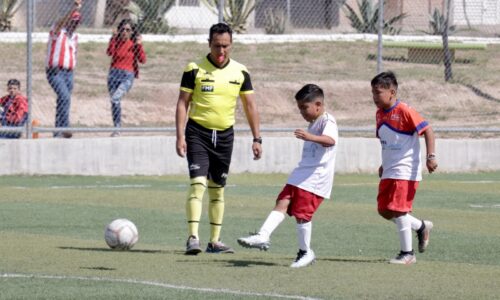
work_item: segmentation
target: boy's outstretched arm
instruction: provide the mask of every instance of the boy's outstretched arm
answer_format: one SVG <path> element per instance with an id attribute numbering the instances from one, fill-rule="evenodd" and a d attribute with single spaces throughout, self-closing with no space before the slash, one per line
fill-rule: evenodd
<path id="1" fill-rule="evenodd" d="M 319 135 L 314 135 L 302 129 L 296 129 L 294 132 L 296 138 L 300 139 L 317 143 L 323 146 L 324 147 L 329 147 L 334 146 L 336 142 L 332 137 L 325 135 L 317 136 Z"/>
<path id="2" fill-rule="evenodd" d="M 437 159 L 435 153 L 435 136 L 433 131 L 431 127 L 428 128 L 428 129 L 424 131 L 424 137 L 426 145 L 426 165 L 429 172 L 429 173 L 433 173 L 437 168 L 438 164 L 437 163 Z"/>

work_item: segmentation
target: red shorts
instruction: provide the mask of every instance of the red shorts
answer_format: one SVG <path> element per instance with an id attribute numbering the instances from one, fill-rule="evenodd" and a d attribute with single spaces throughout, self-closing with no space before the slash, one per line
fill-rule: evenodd
<path id="1" fill-rule="evenodd" d="M 303 219 L 307 221 L 311 221 L 313 215 L 320 205 L 323 200 L 323 198 L 317 195 L 290 184 L 286 184 L 282 191 L 278 196 L 277 200 L 289 199 L 290 203 L 287 210 L 287 214 L 294 217 L 298 219 Z"/>
<path id="2" fill-rule="evenodd" d="M 380 181 L 379 190 L 377 198 L 378 206 L 378 211 L 387 211 L 387 210 L 399 212 L 408 212 L 412 211 L 412 206 L 415 194 L 418 187 L 419 182 L 417 181 L 402 180 L 392 179 L 384 179 Z"/>

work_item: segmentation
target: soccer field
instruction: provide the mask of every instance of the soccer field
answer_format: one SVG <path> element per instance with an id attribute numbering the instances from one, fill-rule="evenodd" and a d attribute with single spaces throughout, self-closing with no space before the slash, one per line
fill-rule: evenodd
<path id="1" fill-rule="evenodd" d="M 374 175 L 336 175 L 332 200 L 324 201 L 313 220 L 312 247 L 318 257 L 314 265 L 300 269 L 289 268 L 297 250 L 294 221 L 288 217 L 273 235 L 271 248 L 266 252 L 238 247 L 235 239 L 258 229 L 274 204 L 274 200 L 287 178 L 284 174 L 267 175 L 259 174 L 230 175 L 226 192 L 226 211 L 222 235 L 223 241 L 235 248 L 236 254 L 201 254 L 197 256 L 184 256 L 183 251 L 186 238 L 185 207 L 187 176 L 141 177 L 88 177 L 52 176 L 32 177 L 8 176 L 0 179 L 0 299 L 485 299 L 500 298 L 500 172 L 471 174 L 435 174 L 425 176 L 418 190 L 414 207 L 414 216 L 433 220 L 434 226 L 428 251 L 417 255 L 417 264 L 408 266 L 389 265 L 386 261 L 400 251 L 396 227 L 376 214 L 376 197 L 378 178 Z M 120 252 L 109 250 L 103 239 L 105 225 L 115 218 L 129 218 L 139 229 L 140 240 L 131 251 Z M 202 246 L 206 246 L 209 230 L 205 198 L 204 213 L 200 226 Z"/>

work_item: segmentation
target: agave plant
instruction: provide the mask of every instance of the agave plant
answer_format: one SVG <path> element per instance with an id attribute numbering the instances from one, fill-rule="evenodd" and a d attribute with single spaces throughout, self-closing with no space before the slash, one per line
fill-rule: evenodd
<path id="1" fill-rule="evenodd" d="M 287 20 L 286 13 L 284 9 L 274 8 L 270 8 L 265 11 L 264 19 L 265 29 L 266 34 L 282 34 L 285 32 Z"/>
<path id="2" fill-rule="evenodd" d="M 247 20 L 249 16 L 253 11 L 255 9 L 256 5 L 259 0 L 224 0 L 224 10 L 223 12 L 224 20 L 235 32 L 240 33 L 245 33 L 247 29 Z M 214 14 L 218 15 L 219 0 L 201 0 L 207 8 L 209 8 Z"/>
<path id="3" fill-rule="evenodd" d="M 0 31 L 10 31 L 12 28 L 12 20 L 14 16 L 18 10 L 24 2 L 24 0 L 19 1 L 17 0 L 0 0 Z"/>
<path id="4" fill-rule="evenodd" d="M 425 33 L 431 35 L 443 35 L 443 34 L 445 30 L 445 16 L 436 8 L 431 16 L 428 17 L 430 18 L 429 23 L 430 31 L 422 31 Z M 448 33 L 452 33 L 456 31 L 456 26 L 453 25 L 448 27 Z"/>
<path id="5" fill-rule="evenodd" d="M 137 22 L 139 31 L 145 33 L 167 33 L 170 29 L 164 16 L 167 11 L 175 4 L 175 0 L 133 0 L 123 9 L 133 15 L 133 19 Z"/>
<path id="6" fill-rule="evenodd" d="M 377 3 L 375 7 L 372 5 L 372 1 L 368 0 L 357 0 L 359 15 L 356 12 L 349 4 L 345 3 L 344 6 L 344 10 L 347 17 L 350 21 L 352 27 L 360 33 L 377 33 L 379 26 L 379 4 Z M 401 33 L 401 28 L 394 27 L 394 23 L 395 24 L 405 18 L 407 15 L 406 13 L 402 13 L 388 20 L 384 20 L 383 31 L 385 34 L 389 34 L 393 35 Z"/>

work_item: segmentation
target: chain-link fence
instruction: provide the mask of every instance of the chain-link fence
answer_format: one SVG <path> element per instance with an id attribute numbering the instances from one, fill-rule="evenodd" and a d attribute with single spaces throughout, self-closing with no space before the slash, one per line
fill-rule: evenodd
<path id="1" fill-rule="evenodd" d="M 296 111 L 293 99 L 294 92 L 306 82 L 318 82 L 326 91 L 328 104 L 335 114 L 341 127 L 372 127 L 374 111 L 368 81 L 380 70 L 393 69 L 401 82 L 400 96 L 412 103 L 437 126 L 486 128 L 500 127 L 500 99 L 498 63 L 500 59 L 500 0 L 387 0 L 383 3 L 369 0 L 259 0 L 168 0 L 158 1 L 136 0 L 85 0 L 77 7 L 80 1 L 64 0 L 5 0 L 0 19 L 0 47 L 2 68 L 0 82 L 6 85 L 9 79 L 19 79 L 22 94 L 30 97 L 30 105 L 13 105 L 13 101 L 2 100 L 3 131 L 10 131 L 5 126 L 31 126 L 33 120 L 40 137 L 69 136 L 69 132 L 81 135 L 133 134 L 172 131 L 175 124 L 175 107 L 182 73 L 188 62 L 197 60 L 208 53 L 208 27 L 222 19 L 231 25 L 235 32 L 232 57 L 248 67 L 257 95 L 263 128 L 302 126 L 303 121 Z M 238 106 L 238 126 L 245 126 L 244 115 Z M 5 118 L 16 106 L 18 118 Z M 383 33 L 379 49 L 376 41 L 379 28 Z"/>

